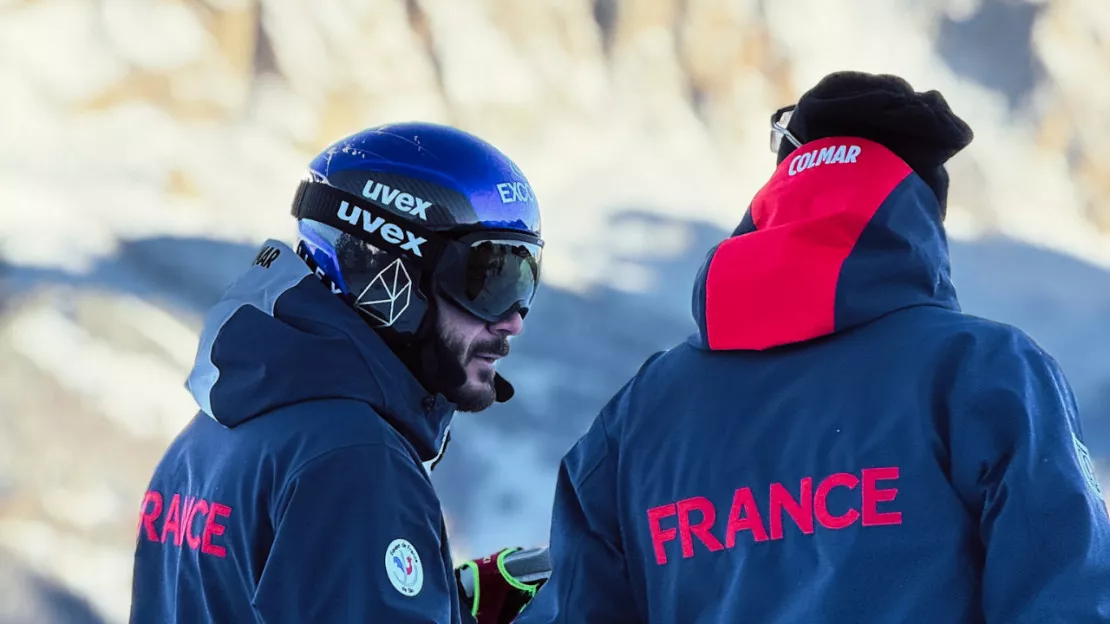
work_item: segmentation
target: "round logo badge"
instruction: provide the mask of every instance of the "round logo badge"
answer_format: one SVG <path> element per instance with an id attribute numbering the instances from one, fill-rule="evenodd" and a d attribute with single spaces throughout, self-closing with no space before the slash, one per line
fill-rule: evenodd
<path id="1" fill-rule="evenodd" d="M 414 596 L 421 591 L 423 583 L 423 574 L 421 562 L 418 553 L 411 543 L 404 539 L 399 538 L 392 541 L 387 548 L 384 561 L 387 573 L 392 584 L 398 592 L 406 596 Z"/>

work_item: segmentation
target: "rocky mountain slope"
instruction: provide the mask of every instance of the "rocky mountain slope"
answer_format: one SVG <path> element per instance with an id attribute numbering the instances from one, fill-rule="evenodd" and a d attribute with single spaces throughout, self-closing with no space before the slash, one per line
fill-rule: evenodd
<path id="1" fill-rule="evenodd" d="M 769 114 L 834 69 L 898 72 L 920 89 L 938 88 L 977 131 L 976 142 L 953 161 L 950 218 L 957 286 L 969 311 L 1020 324 L 1059 358 L 1079 394 L 1093 451 L 1101 463 L 1110 458 L 1110 80 L 1110 6 L 1105 0 L 527 0 L 0 0 L 0 621 L 78 621 L 82 599 L 105 621 L 126 621 L 136 506 L 150 468 L 194 407 L 181 385 L 192 358 L 199 318 L 264 237 L 289 237 L 288 198 L 311 155 L 333 139 L 367 125 L 416 118 L 452 123 L 485 136 L 520 162 L 545 206 L 545 291 L 506 369 L 521 389 L 518 402 L 459 421 L 451 454 L 435 472 L 461 555 L 544 540 L 557 460 L 602 404 L 647 355 L 689 332 L 689 282 L 706 249 L 730 231 L 774 164 L 767 147 Z M 5 591 L 30 597 L 8 611 Z"/>

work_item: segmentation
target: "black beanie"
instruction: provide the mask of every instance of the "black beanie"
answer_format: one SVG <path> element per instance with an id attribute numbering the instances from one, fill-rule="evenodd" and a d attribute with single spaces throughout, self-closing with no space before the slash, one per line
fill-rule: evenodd
<path id="1" fill-rule="evenodd" d="M 800 98 L 786 128 L 802 143 L 834 136 L 851 136 L 875 141 L 888 148 L 908 164 L 932 189 L 940 204 L 941 218 L 945 216 L 949 178 L 943 164 L 973 141 L 972 129 L 951 110 L 941 94 L 934 90 L 922 93 L 915 92 L 908 82 L 897 76 L 844 71 L 829 74 Z M 783 140 L 778 150 L 778 163 L 782 162 L 796 148 L 787 140 Z"/>

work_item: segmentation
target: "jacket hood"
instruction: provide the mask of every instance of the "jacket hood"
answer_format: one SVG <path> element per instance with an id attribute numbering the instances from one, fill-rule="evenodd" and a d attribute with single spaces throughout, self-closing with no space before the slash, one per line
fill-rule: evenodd
<path id="1" fill-rule="evenodd" d="M 698 275 L 693 294 L 693 314 L 700 330 L 693 340 L 698 346 L 715 350 L 762 350 L 811 340 L 856 327 L 903 308 L 925 305 L 959 309 L 950 274 L 948 248 L 935 193 L 903 160 L 877 142 L 852 137 L 831 137 L 805 144 L 780 164 L 770 180 L 756 195 L 734 234 L 711 250 Z"/>
<path id="2" fill-rule="evenodd" d="M 202 411 L 229 429 L 282 406 L 320 399 L 347 398 L 367 403 L 407 438 L 424 461 L 432 460 L 442 449 L 455 406 L 440 395 L 430 395 L 377 334 L 323 284 L 288 245 L 268 239 L 250 268 L 231 284 L 220 301 L 206 315 L 195 363 L 186 385 Z"/>

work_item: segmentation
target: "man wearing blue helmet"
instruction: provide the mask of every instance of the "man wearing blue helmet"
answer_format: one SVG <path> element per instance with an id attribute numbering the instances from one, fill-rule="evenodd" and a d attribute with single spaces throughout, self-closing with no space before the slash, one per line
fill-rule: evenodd
<path id="1" fill-rule="evenodd" d="M 538 205 L 527 180 L 511 160 L 483 140 L 453 128 L 421 122 L 375 127 L 338 141 L 314 159 L 291 207 L 299 227 L 296 249 L 271 239 L 207 315 L 194 368 L 186 383 L 201 410 L 171 444 L 155 471 L 141 505 L 133 580 L 132 622 L 467 622 L 507 622 L 536 590 L 500 573 L 498 563 L 512 548 L 465 567 L 477 569 L 481 591 L 473 603 L 460 600 L 440 505 L 424 467 L 435 464 L 447 444 L 450 419 L 456 410 L 479 411 L 513 396 L 512 386 L 497 372 L 496 363 L 510 352 L 509 339 L 519 334 L 538 285 L 542 245 Z"/>

